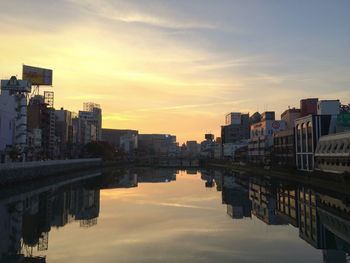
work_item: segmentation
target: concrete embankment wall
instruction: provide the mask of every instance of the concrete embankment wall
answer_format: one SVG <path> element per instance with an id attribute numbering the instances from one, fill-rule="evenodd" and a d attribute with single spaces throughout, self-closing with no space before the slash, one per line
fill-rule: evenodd
<path id="1" fill-rule="evenodd" d="M 0 164 L 0 184 L 9 184 L 28 181 L 40 178 L 47 178 L 51 176 L 58 175 L 68 172 L 78 171 L 90 168 L 97 167 L 102 165 L 102 159 L 98 158 L 90 158 L 88 159 L 59 160 L 48 161 L 30 162 L 14 163 L 10 163 Z"/>

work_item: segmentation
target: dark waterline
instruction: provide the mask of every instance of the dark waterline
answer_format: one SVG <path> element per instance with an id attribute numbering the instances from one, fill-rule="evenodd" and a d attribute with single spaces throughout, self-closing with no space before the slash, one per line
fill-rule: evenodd
<path id="1" fill-rule="evenodd" d="M 277 180 L 270 180 L 218 170 L 206 171 L 178 171 L 171 169 L 148 169 L 126 170 L 116 169 L 102 172 L 89 172 L 70 179 L 66 177 L 54 182 L 10 189 L 0 189 L 0 262 L 180 262 L 349 262 L 350 244 L 350 197 L 327 189 L 314 189 L 304 185 Z"/>

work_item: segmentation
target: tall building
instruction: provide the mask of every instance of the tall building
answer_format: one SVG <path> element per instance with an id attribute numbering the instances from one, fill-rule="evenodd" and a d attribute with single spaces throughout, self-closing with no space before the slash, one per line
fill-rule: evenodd
<path id="1" fill-rule="evenodd" d="M 55 158 L 57 149 L 55 132 L 56 126 L 55 111 L 53 108 L 49 108 L 45 102 L 44 97 L 40 95 L 36 95 L 30 99 L 27 110 L 28 110 L 28 131 L 32 132 L 36 129 L 40 129 L 42 136 L 41 140 L 42 142 L 42 158 Z"/>
<path id="2" fill-rule="evenodd" d="M 102 138 L 102 110 L 99 104 L 91 103 L 93 102 L 87 102 L 89 103 L 84 103 L 84 109 L 83 111 L 79 111 L 79 118 L 81 118 L 85 120 L 90 124 L 94 125 L 96 128 L 96 140 L 101 142 Z"/>
<path id="3" fill-rule="evenodd" d="M 62 107 L 60 110 L 56 110 L 55 112 L 56 120 L 56 135 L 59 140 L 60 152 L 61 156 L 65 156 L 70 155 L 70 153 L 72 142 L 73 129 L 72 128 L 72 112 L 65 110 Z"/>
<path id="4" fill-rule="evenodd" d="M 6 153 L 14 146 L 15 142 L 15 130 L 16 108 L 16 101 L 14 96 L 10 96 L 8 91 L 2 91 L 0 97 L 0 158 L 0 162 L 6 162 Z"/>

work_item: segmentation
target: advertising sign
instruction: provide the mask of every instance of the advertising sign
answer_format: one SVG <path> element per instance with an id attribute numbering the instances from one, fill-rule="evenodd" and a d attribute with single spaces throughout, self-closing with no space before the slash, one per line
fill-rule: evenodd
<path id="1" fill-rule="evenodd" d="M 7 90 L 19 92 L 31 92 L 31 84 L 29 81 L 25 80 L 16 80 L 18 79 L 14 76 L 13 76 L 9 79 L 11 80 L 1 80 L 1 89 L 3 90 Z"/>
<path id="2" fill-rule="evenodd" d="M 337 118 L 337 123 L 338 125 L 343 126 L 350 127 L 350 113 L 344 112 L 345 113 L 340 113 Z"/>
<path id="3" fill-rule="evenodd" d="M 46 85 L 51 86 L 52 84 L 52 71 L 53 70 L 36 67 L 31 66 L 23 65 L 22 74 L 22 79 L 30 81 L 33 85 Z"/>
<path id="4" fill-rule="evenodd" d="M 272 124 L 273 129 L 279 129 L 280 127 L 280 123 L 278 121 L 274 121 Z"/>

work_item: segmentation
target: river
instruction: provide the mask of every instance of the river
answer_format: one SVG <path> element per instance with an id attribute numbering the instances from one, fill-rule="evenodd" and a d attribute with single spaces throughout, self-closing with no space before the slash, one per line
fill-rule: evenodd
<path id="1" fill-rule="evenodd" d="M 220 170 L 193 170 L 183 171 L 172 169 L 111 169 L 100 171 L 87 171 L 73 177 L 65 176 L 59 179 L 0 190 L 0 262 L 82 262 L 278 262 L 350 262 L 350 197 L 328 189 L 316 189 L 306 185 Z"/>

